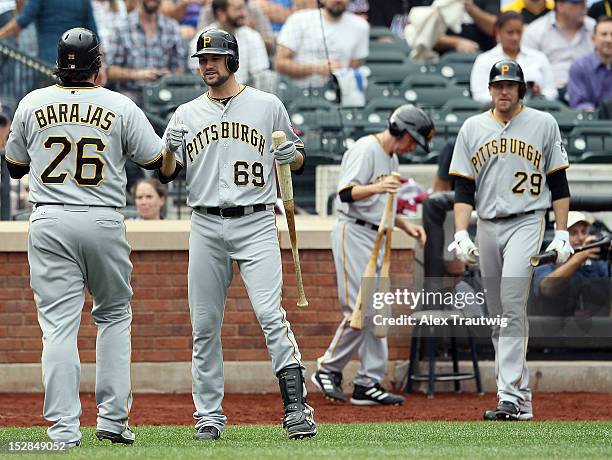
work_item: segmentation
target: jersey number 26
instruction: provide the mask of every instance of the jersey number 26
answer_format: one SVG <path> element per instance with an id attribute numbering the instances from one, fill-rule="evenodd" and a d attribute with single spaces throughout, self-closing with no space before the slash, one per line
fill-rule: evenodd
<path id="1" fill-rule="evenodd" d="M 105 150 L 106 146 L 100 138 L 86 137 L 82 137 L 75 143 L 76 147 L 76 162 L 74 175 L 74 179 L 77 184 L 81 186 L 97 186 L 102 182 L 103 178 L 104 161 L 98 156 L 85 156 L 84 152 L 86 146 L 92 146 L 96 152 L 101 153 Z M 69 174 L 65 171 L 55 175 L 54 172 L 71 152 L 74 144 L 66 136 L 49 136 L 43 144 L 46 149 L 50 149 L 55 145 L 60 145 L 61 149 L 41 174 L 41 179 L 44 184 L 63 184 Z M 86 176 L 84 170 L 86 166 L 93 168 L 93 175 Z"/>

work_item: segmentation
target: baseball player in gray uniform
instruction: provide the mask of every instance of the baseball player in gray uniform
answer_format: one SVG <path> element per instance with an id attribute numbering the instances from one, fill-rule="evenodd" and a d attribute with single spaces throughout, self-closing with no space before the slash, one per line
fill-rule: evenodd
<path id="1" fill-rule="evenodd" d="M 79 445 L 81 438 L 79 419 L 81 412 L 79 397 L 80 364 L 77 346 L 77 337 L 85 295 L 84 288 L 88 289 L 94 299 L 92 315 L 98 330 L 96 346 L 96 400 L 98 408 L 96 437 L 130 445 L 135 438 L 127 423 L 132 400 L 130 376 L 131 277 L 130 248 L 126 240 L 123 216 L 116 210 L 126 205 L 126 178 L 124 168 L 127 157 L 148 169 L 162 168 L 167 175 L 175 169 L 173 156 L 162 153 L 163 144 L 140 109 L 127 97 L 95 85 L 101 62 L 98 37 L 87 29 L 77 28 L 62 33 L 58 46 L 56 74 L 62 83 L 33 91 L 22 99 L 17 109 L 6 149 L 6 158 L 12 178 L 19 178 L 29 172 L 29 197 L 34 209 L 30 219 L 28 253 L 32 287 L 43 337 L 42 369 L 45 392 L 44 417 L 53 424 L 48 430 L 49 437 L 68 446 Z"/>
<path id="2" fill-rule="evenodd" d="M 293 172 L 301 172 L 304 160 L 301 141 L 293 132 L 287 112 L 276 96 L 239 84 L 234 77 L 239 65 L 238 45 L 234 36 L 220 29 L 208 29 L 199 36 L 195 56 L 199 61 L 199 71 L 209 88 L 207 93 L 179 107 L 171 118 L 165 137 L 169 150 L 178 152 L 186 171 L 188 203 L 193 209 L 189 250 L 188 288 L 193 337 L 192 371 L 196 426 L 195 439 L 214 440 L 221 437 L 226 421 L 221 405 L 224 393 L 223 358 L 221 340 L 221 330 L 227 291 L 232 279 L 232 260 L 237 262 L 258 320 L 261 325 L 279 384 L 285 408 L 283 423 L 289 438 L 296 439 L 314 436 L 316 432 L 312 406 L 307 405 L 301 357 L 294 335 L 281 305 L 282 267 L 273 207 L 277 197 L 274 163 L 289 164 Z M 284 130 L 288 140 L 271 152 L 272 132 Z M 173 178 L 160 176 L 162 182 Z"/>
<path id="3" fill-rule="evenodd" d="M 557 263 L 565 263 L 572 251 L 567 230 L 567 217 L 569 206 L 569 190 L 565 170 L 569 166 L 557 123 L 551 115 L 523 106 L 521 102 L 526 90 L 522 69 L 514 60 L 501 60 L 490 69 L 489 88 L 494 106 L 490 111 L 468 118 L 459 132 L 450 167 L 450 174 L 457 176 L 454 207 L 456 234 L 448 250 L 455 250 L 458 258 L 464 262 L 475 263 L 479 257 L 489 315 L 493 317 L 499 315 L 507 320 L 507 327 L 493 327 L 492 338 L 496 356 L 495 364 L 499 403 L 496 409 L 484 412 L 486 420 L 530 420 L 533 416 L 526 360 L 528 333 L 527 302 L 532 276 L 530 257 L 540 252 L 544 230 L 544 215 L 552 202 L 556 223 L 555 237 L 547 249 L 557 251 Z M 477 232 L 478 250 L 467 233 L 471 213 L 475 207 L 478 215 Z"/>
<path id="4" fill-rule="evenodd" d="M 402 405 L 405 397 L 390 393 L 379 384 L 386 373 L 388 352 L 387 339 L 375 337 L 373 321 L 366 321 L 362 330 L 351 329 L 350 324 L 353 310 L 364 272 L 373 249 L 380 220 L 387 200 L 387 193 L 395 193 L 400 185 L 399 179 L 391 174 L 398 171 L 398 155 L 413 151 L 419 146 L 429 151 L 428 143 L 434 133 L 434 127 L 430 118 L 424 111 L 411 105 L 402 105 L 391 114 L 386 131 L 359 139 L 343 156 L 336 202 L 337 222 L 332 232 L 332 247 L 337 277 L 338 294 L 343 316 L 333 339 L 324 355 L 318 359 L 318 368 L 310 380 L 331 400 L 345 402 L 346 397 L 342 389 L 342 371 L 354 354 L 358 351 L 361 365 L 354 382 L 354 389 L 350 402 L 356 405 Z M 397 217 L 394 224 L 424 244 L 425 232 L 421 226 L 411 224 Z"/>

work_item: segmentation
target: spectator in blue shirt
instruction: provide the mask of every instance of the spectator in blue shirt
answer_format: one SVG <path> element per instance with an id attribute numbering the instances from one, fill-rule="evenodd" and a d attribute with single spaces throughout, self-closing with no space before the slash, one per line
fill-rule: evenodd
<path id="1" fill-rule="evenodd" d="M 0 39 L 16 35 L 30 23 L 35 22 L 38 45 L 38 57 L 52 66 L 56 59 L 57 44 L 63 32 L 74 27 L 84 27 L 97 33 L 91 1 L 75 0 L 27 0 L 21 13 L 0 29 Z"/>
<path id="2" fill-rule="evenodd" d="M 537 267 L 534 272 L 533 284 L 535 297 L 539 303 L 537 313 L 541 314 L 562 316 L 587 315 L 609 315 L 610 310 L 609 299 L 609 270 L 607 261 L 599 260 L 600 254 L 600 248 L 595 248 L 574 253 L 567 262 L 559 266 L 551 264 Z M 598 240 L 597 236 L 589 234 L 591 224 L 583 213 L 571 210 L 568 214 L 568 229 L 571 247 L 575 249 Z M 532 307 L 531 314 L 537 314 Z"/>
<path id="3" fill-rule="evenodd" d="M 580 110 L 594 111 L 600 102 L 607 99 L 612 99 L 612 16 L 602 16 L 598 20 L 594 30 L 593 39 L 595 51 L 574 61 L 570 68 L 567 92 L 569 103 L 572 108 Z"/>

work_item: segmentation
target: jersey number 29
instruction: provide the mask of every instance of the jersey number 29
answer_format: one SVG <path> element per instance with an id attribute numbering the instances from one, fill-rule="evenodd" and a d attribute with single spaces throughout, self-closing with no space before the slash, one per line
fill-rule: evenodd
<path id="1" fill-rule="evenodd" d="M 542 174 L 538 173 L 529 174 L 523 171 L 517 171 L 514 175 L 518 180 L 512 189 L 513 194 L 524 194 L 527 188 L 532 196 L 540 195 L 541 191 L 542 181 Z M 528 180 L 528 184 L 524 184 L 527 182 Z"/>
<path id="2" fill-rule="evenodd" d="M 81 186 L 97 186 L 102 182 L 103 178 L 104 161 L 99 156 L 85 156 L 84 152 L 86 146 L 92 146 L 96 152 L 101 153 L 105 150 L 106 146 L 100 138 L 86 137 L 82 137 L 76 143 L 76 163 L 74 175 L 74 179 L 77 184 Z M 71 152 L 73 147 L 71 140 L 64 136 L 49 136 L 43 144 L 46 149 L 50 149 L 55 145 L 60 145 L 61 149 L 41 174 L 42 182 L 46 184 L 63 184 L 69 174 L 65 171 L 53 176 L 54 172 Z M 93 168 L 93 175 L 85 176 L 84 171 L 85 166 L 89 166 Z"/>

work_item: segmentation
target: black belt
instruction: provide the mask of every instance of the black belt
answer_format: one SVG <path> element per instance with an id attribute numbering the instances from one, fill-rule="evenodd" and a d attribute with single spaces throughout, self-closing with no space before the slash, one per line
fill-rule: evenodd
<path id="1" fill-rule="evenodd" d="M 42 203 L 34 203 L 32 207 L 36 208 L 44 206 L 78 206 L 87 207 L 104 208 L 108 208 L 117 209 L 117 207 L 115 206 L 101 205 L 84 205 L 76 204 L 60 203 L 56 203 L 44 202 Z"/>
<path id="2" fill-rule="evenodd" d="M 530 211 L 527 211 L 522 213 L 518 213 L 512 214 L 505 216 L 500 217 L 496 217 L 489 220 L 506 220 L 527 215 L 531 215 L 536 213 L 535 209 Z"/>
<path id="3" fill-rule="evenodd" d="M 226 218 L 236 218 L 245 216 L 253 213 L 267 210 L 269 205 L 271 210 L 273 205 L 260 204 L 256 204 L 251 206 L 239 206 L 222 208 L 216 207 L 200 207 L 198 206 L 194 208 L 196 211 L 221 217 Z"/>
<path id="4" fill-rule="evenodd" d="M 356 219 L 355 222 L 357 224 L 365 227 L 372 230 L 377 231 L 379 230 L 379 226 L 375 224 L 370 223 L 361 219 Z"/>

